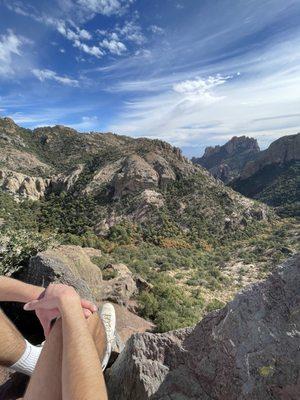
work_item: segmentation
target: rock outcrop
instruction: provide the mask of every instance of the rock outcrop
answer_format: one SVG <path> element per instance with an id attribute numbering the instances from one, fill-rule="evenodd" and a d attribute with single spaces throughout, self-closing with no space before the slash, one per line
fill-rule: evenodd
<path id="1" fill-rule="evenodd" d="M 226 183 L 239 176 L 247 162 L 256 158 L 260 150 L 256 139 L 243 136 L 237 137 L 235 136 L 225 144 L 223 146 L 207 147 L 204 154 L 201 158 L 193 158 L 192 161 L 197 164 L 199 164 L 210 171 L 215 177 L 220 179 Z"/>
<path id="2" fill-rule="evenodd" d="M 254 284 L 238 294 L 224 309 L 208 314 L 197 326 L 163 334 L 136 334 L 131 337 L 123 351 L 108 373 L 108 387 L 111 400 L 164 400 L 169 399 L 192 400 L 286 400 L 295 400 L 299 398 L 300 388 L 300 356 L 299 352 L 300 338 L 300 255 L 298 254 L 277 268 L 266 281 Z"/>
<path id="3" fill-rule="evenodd" d="M 0 188 L 5 191 L 11 194 L 17 198 L 20 198 L 32 200 L 38 200 L 44 197 L 45 194 L 51 183 L 50 179 L 45 179 L 41 177 L 28 176 L 21 173 L 16 172 L 8 170 L 2 169 L 0 172 Z"/>
<path id="4" fill-rule="evenodd" d="M 91 300 L 96 299 L 100 300 L 100 290 L 102 279 L 101 271 L 91 260 L 85 249 L 78 246 L 71 246 L 59 246 L 58 248 L 47 250 L 38 254 L 30 259 L 29 266 L 23 270 L 19 278 L 24 281 L 33 284 L 46 287 L 50 283 L 61 283 L 70 285 L 76 288 L 81 296 Z M 102 254 L 99 250 L 98 256 Z"/>
<path id="5" fill-rule="evenodd" d="M 285 136 L 278 139 L 271 144 L 268 149 L 260 153 L 259 157 L 255 161 L 248 162 L 245 166 L 240 175 L 240 179 L 246 179 L 258 172 L 260 170 L 269 165 L 285 164 L 294 161 L 300 161 L 300 133 L 297 134 Z"/>
<path id="6" fill-rule="evenodd" d="M 300 133 L 295 135 L 285 136 L 271 143 L 268 149 L 260 153 L 255 161 L 251 161 L 247 163 L 238 178 L 230 182 L 230 186 L 244 195 L 259 200 L 277 208 L 278 212 L 284 215 L 299 216 L 300 204 L 300 185 L 299 181 L 300 171 Z"/>

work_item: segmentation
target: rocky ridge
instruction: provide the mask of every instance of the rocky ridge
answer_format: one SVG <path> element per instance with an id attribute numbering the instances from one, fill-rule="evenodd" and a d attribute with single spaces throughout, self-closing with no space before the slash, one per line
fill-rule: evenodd
<path id="1" fill-rule="evenodd" d="M 93 199 L 96 218 L 88 217 L 95 234 L 103 236 L 108 234 L 113 226 L 127 222 L 135 224 L 151 222 L 156 227 L 160 225 L 163 214 L 177 226 L 178 231 L 190 232 L 199 219 L 210 221 L 211 210 L 217 208 L 219 213 L 212 217 L 222 222 L 221 230 L 244 225 L 256 218 L 255 215 L 267 215 L 266 208 L 250 201 L 244 202 L 243 198 L 213 179 L 204 169 L 192 163 L 182 155 L 180 150 L 162 141 L 145 139 L 135 139 L 110 133 L 102 134 L 98 133 L 80 134 L 73 129 L 61 126 L 38 128 L 33 131 L 21 128 L 8 118 L 2 118 L 0 122 L 0 144 L 2 148 L 3 166 L 0 170 L 0 189 L 12 195 L 18 200 L 46 200 L 54 194 L 58 203 L 60 194 L 65 195 L 64 206 L 68 200 L 70 205 L 76 201 L 84 204 L 87 198 Z M 29 161 L 24 164 L 14 162 L 10 155 L 15 152 L 23 155 Z M 212 227 L 218 226 L 213 222 Z"/>
<path id="2" fill-rule="evenodd" d="M 300 181 L 299 182 L 300 170 L 300 133 L 282 137 L 275 141 L 265 150 L 259 153 L 255 161 L 249 161 L 243 169 L 239 177 L 231 182 L 230 186 L 244 195 L 260 200 L 272 206 L 278 207 L 279 212 L 289 215 L 299 215 Z"/>
<path id="3" fill-rule="evenodd" d="M 220 179 L 224 182 L 227 183 L 240 175 L 241 172 L 248 161 L 255 159 L 260 150 L 256 139 L 251 138 L 244 136 L 237 137 L 235 136 L 222 146 L 206 147 L 204 155 L 200 158 L 193 158 L 192 161 L 196 164 L 198 164 L 209 170 L 216 178 Z"/>

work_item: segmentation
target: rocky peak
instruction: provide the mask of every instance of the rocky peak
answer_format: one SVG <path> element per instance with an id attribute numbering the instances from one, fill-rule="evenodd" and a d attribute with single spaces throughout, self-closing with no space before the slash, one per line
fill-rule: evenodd
<path id="1" fill-rule="evenodd" d="M 203 157 L 199 158 L 193 158 L 192 161 L 197 164 L 199 164 L 206 168 L 216 177 L 227 183 L 239 175 L 244 166 L 248 161 L 254 159 L 259 154 L 260 150 L 256 139 L 243 136 L 239 137 L 235 136 L 222 146 L 208 147 L 205 150 Z"/>
<path id="2" fill-rule="evenodd" d="M 4 129 L 7 133 L 15 133 L 19 127 L 18 126 L 12 119 L 8 117 L 3 117 L 5 118 L 0 118 L 0 128 Z"/>
<path id="3" fill-rule="evenodd" d="M 203 156 L 202 159 L 205 159 L 217 154 L 221 153 L 223 158 L 226 154 L 230 156 L 234 154 L 246 151 L 259 153 L 260 149 L 256 139 L 245 136 L 234 136 L 226 143 L 222 146 L 218 145 L 213 147 L 207 147 Z"/>
<path id="4" fill-rule="evenodd" d="M 227 142 L 224 146 L 228 154 L 232 154 L 238 151 L 238 152 L 243 151 L 250 151 L 259 152 L 260 150 L 259 146 L 256 139 L 245 136 L 239 136 L 241 137 L 234 136 L 231 140 Z"/>

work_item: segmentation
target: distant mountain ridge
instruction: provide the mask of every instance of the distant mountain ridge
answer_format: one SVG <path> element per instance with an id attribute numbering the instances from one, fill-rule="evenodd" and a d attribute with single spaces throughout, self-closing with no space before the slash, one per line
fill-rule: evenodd
<path id="1" fill-rule="evenodd" d="M 248 197 L 262 201 L 272 206 L 278 207 L 278 211 L 284 214 L 291 215 L 298 215 L 300 194 L 300 133 L 293 135 L 283 136 L 272 143 L 267 150 L 260 151 L 256 139 L 243 136 L 239 137 L 234 137 L 224 145 L 206 148 L 204 155 L 200 158 L 192 158 L 193 162 L 201 165 L 212 173 L 213 176 L 220 179 L 235 190 Z"/>
<path id="2" fill-rule="evenodd" d="M 260 152 L 256 159 L 248 162 L 243 169 L 239 177 L 230 183 L 230 186 L 244 195 L 264 202 L 272 206 L 278 207 L 279 212 L 285 215 L 300 215 L 300 133 L 286 136 L 280 138 L 275 141 L 265 150 Z"/>
<path id="3" fill-rule="evenodd" d="M 259 154 L 260 150 L 256 139 L 243 136 L 239 137 L 235 136 L 225 144 L 221 146 L 218 145 L 214 147 L 206 147 L 204 155 L 200 158 L 192 158 L 193 162 L 202 166 L 210 171 L 215 177 L 220 179 L 225 183 L 227 183 L 239 176 L 241 171 L 249 160 L 253 160 Z"/>

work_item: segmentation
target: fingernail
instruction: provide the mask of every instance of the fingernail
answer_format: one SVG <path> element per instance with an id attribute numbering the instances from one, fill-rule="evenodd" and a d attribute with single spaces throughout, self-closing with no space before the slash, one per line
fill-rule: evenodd
<path id="1" fill-rule="evenodd" d="M 28 304 L 26 303 L 23 307 L 24 310 L 28 310 Z"/>

